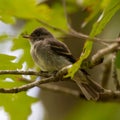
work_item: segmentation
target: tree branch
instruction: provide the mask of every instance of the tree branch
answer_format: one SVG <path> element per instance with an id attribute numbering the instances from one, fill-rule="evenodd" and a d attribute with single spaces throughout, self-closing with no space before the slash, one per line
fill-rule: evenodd
<path id="1" fill-rule="evenodd" d="M 117 70 L 115 65 L 116 53 L 117 52 L 115 52 L 112 57 L 112 75 L 116 89 L 116 90 L 120 90 L 120 85 L 117 73 Z"/>
<path id="2" fill-rule="evenodd" d="M 65 80 L 67 79 L 62 79 L 64 74 L 66 74 L 66 71 L 69 69 L 66 67 L 67 68 L 62 71 L 58 72 L 58 74 L 49 76 L 50 77 L 46 78 L 36 81 L 30 83 L 19 87 L 15 87 L 10 89 L 2 88 L 0 88 L 0 93 L 17 93 L 23 91 L 25 91 L 36 86 L 40 85 L 41 84 L 53 82 L 58 82 L 59 80 L 63 81 L 61 80 Z M 36 76 L 44 75 L 38 72 L 30 71 L 17 71 L 13 70 L 15 71 L 5 70 L 7 71 L 0 71 L 1 76 L 3 74 L 8 74 L 19 75 L 23 74 L 21 75 L 36 75 L 34 76 L 38 75 Z"/>
<path id="3" fill-rule="evenodd" d="M 103 67 L 103 72 L 101 81 L 101 85 L 105 88 L 107 88 L 110 77 L 111 69 L 112 62 L 111 64 L 111 56 L 106 60 L 104 61 L 103 65 L 104 69 Z"/>
<path id="4" fill-rule="evenodd" d="M 63 88 L 63 89 L 59 87 L 56 87 L 55 85 L 55 87 L 48 85 L 46 87 L 45 83 L 57 82 L 60 81 L 66 80 L 68 79 L 63 79 L 63 77 L 66 73 L 67 72 L 69 67 L 70 67 L 72 66 L 67 67 L 69 66 L 66 67 L 58 72 L 56 75 L 52 75 L 51 77 L 46 78 L 36 81 L 29 83 L 25 85 L 19 86 L 21 87 L 16 87 L 8 89 L 4 88 L 0 88 L 0 93 L 16 93 L 24 91 L 28 91 L 27 90 L 36 86 L 40 86 L 40 87 L 56 91 L 61 92 L 72 95 L 78 97 L 82 96 L 83 98 L 83 94 L 79 91 L 66 88 Z M 98 100 L 96 101 L 111 101 L 111 100 L 113 101 L 120 100 L 120 91 L 114 91 L 114 92 L 110 90 L 106 90 L 102 93 L 100 93 L 100 96 Z M 30 72 L 31 75 L 37 75 L 38 73 L 33 71 L 33 72 L 29 71 L 17 71 L 15 72 L 14 70 L 14 72 L 17 76 L 16 72 L 17 73 L 19 73 L 18 76 L 19 74 L 23 73 L 21 74 L 27 74 L 27 76 L 29 72 Z M 4 73 L 2 70 L 1 74 L 3 73 L 7 74 L 6 70 Z M 12 72 L 8 71 L 8 74 L 12 73 L 13 74 L 13 70 Z M 43 84 L 45 85 L 42 85 Z"/>
<path id="5" fill-rule="evenodd" d="M 92 64 L 98 63 L 99 60 L 103 58 L 103 56 L 105 56 L 107 54 L 112 53 L 118 50 L 119 46 L 120 47 L 120 38 L 118 38 L 117 41 L 119 41 L 119 42 L 118 42 L 111 44 L 108 46 L 100 50 L 94 55 L 92 56 L 91 63 Z"/>
<path id="6" fill-rule="evenodd" d="M 35 81 L 25 85 L 19 86 L 21 87 L 16 87 L 8 89 L 6 88 L 0 88 L 0 93 L 16 93 L 24 91 L 26 91 L 31 88 L 32 88 L 41 84 L 52 82 L 53 82 L 57 81 L 52 77 L 48 77 L 50 78 L 46 78 L 41 80 Z"/>
<path id="7" fill-rule="evenodd" d="M 102 93 L 100 93 L 100 97 L 99 97 L 98 101 L 120 101 L 120 91 L 115 91 L 107 90 L 106 92 Z"/>
<path id="8" fill-rule="evenodd" d="M 11 70 L 0 70 L 0 75 L 8 74 L 19 75 L 33 75 L 38 76 L 47 77 L 51 76 L 51 74 L 46 72 L 41 72 L 29 71 L 25 71 Z"/>

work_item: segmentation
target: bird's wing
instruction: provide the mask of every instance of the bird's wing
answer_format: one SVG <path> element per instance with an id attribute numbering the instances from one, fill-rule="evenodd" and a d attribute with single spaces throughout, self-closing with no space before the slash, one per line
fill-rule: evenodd
<path id="1" fill-rule="evenodd" d="M 53 42 L 53 39 L 51 43 L 50 41 L 51 47 L 51 48 L 56 54 L 66 57 L 70 62 L 75 63 L 76 61 L 74 57 L 72 55 L 70 51 L 67 46 L 63 43 L 59 41 L 54 40 Z"/>

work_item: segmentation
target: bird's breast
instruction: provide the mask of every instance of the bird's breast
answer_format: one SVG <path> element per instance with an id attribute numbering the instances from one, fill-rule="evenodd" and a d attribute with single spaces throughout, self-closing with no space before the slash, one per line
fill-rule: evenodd
<path id="1" fill-rule="evenodd" d="M 51 50 L 49 45 L 47 46 L 39 46 L 39 47 L 34 45 L 34 46 L 31 47 L 31 53 L 32 57 L 35 62 L 40 68 L 42 71 L 46 71 L 50 72 L 57 71 L 66 66 L 72 63 L 70 62 L 63 56 L 55 54 L 54 51 Z"/>

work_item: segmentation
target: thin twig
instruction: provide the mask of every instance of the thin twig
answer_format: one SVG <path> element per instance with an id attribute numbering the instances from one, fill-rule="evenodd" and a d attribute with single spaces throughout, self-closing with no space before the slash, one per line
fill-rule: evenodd
<path id="1" fill-rule="evenodd" d="M 24 91 L 27 91 L 29 89 L 41 84 L 52 82 L 54 82 L 56 81 L 52 78 L 54 77 L 48 77 L 50 78 L 46 78 L 42 80 L 35 81 L 31 83 L 24 85 L 23 85 L 19 87 L 9 88 L 11 89 L 5 88 L 0 88 L 0 93 L 16 93 Z"/>
<path id="2" fill-rule="evenodd" d="M 120 84 L 118 78 L 117 72 L 115 64 L 116 55 L 116 51 L 113 55 L 112 60 L 112 75 L 114 82 L 116 90 L 120 90 Z"/>
<path id="3" fill-rule="evenodd" d="M 62 0 L 63 4 L 64 12 L 66 20 L 66 21 L 68 28 L 69 29 L 71 34 L 75 36 L 73 37 L 79 37 L 84 39 L 88 39 L 92 40 L 90 39 L 97 41 L 98 42 L 99 41 L 100 42 L 103 40 L 95 37 L 93 38 L 91 38 L 91 37 L 80 32 L 75 31 L 70 24 L 68 17 L 66 5 L 66 0 Z M 107 45 L 109 44 L 107 44 L 103 42 L 102 42 L 103 44 Z M 105 42 L 106 42 L 106 41 L 105 40 Z"/>
<path id="4" fill-rule="evenodd" d="M 98 61 L 104 56 L 107 54 L 115 52 L 119 47 L 120 46 L 120 42 L 116 42 L 118 43 L 114 43 L 110 45 L 109 46 L 104 48 L 100 50 L 94 55 L 92 56 L 91 63 L 94 64 Z M 117 39 L 120 40 L 120 38 Z"/>
<path id="5" fill-rule="evenodd" d="M 0 73 L 0 75 L 7 74 L 12 74 L 17 75 L 15 74 L 20 75 L 37 75 L 38 76 L 42 74 L 34 71 L 25 71 L 11 70 L 1 70 Z"/>
<path id="6" fill-rule="evenodd" d="M 101 39 L 94 37 L 95 38 L 91 38 L 91 37 L 80 32 L 75 31 L 70 24 L 68 17 L 66 5 L 66 0 L 62 0 L 63 4 L 64 12 L 66 20 L 66 21 L 68 28 L 69 29 L 71 34 L 75 37 L 79 38 L 88 39 L 93 41 L 97 41 L 98 43 L 98 41 L 104 45 L 106 46 L 109 45 L 105 42 L 107 41 L 103 42 Z"/>
<path id="7" fill-rule="evenodd" d="M 107 58 L 108 59 L 104 61 L 103 65 L 104 69 L 103 67 L 103 71 L 102 74 L 103 72 L 101 82 L 102 87 L 107 88 L 110 77 L 111 71 L 111 64 L 112 66 L 111 60 L 111 56 Z"/>
<path id="8" fill-rule="evenodd" d="M 98 101 L 115 101 L 113 102 L 117 101 L 120 101 L 120 91 L 115 91 L 107 90 L 106 92 L 102 93 L 100 93 L 100 97 Z"/>
<path id="9" fill-rule="evenodd" d="M 51 28 L 56 31 L 58 31 L 65 34 L 69 35 L 69 33 L 68 32 L 63 30 L 64 29 L 61 29 L 49 24 L 46 22 L 39 19 L 37 19 L 35 20 L 42 24 L 46 26 L 47 27 Z"/>
<path id="10" fill-rule="evenodd" d="M 51 91 L 63 93 L 71 95 L 78 97 L 80 96 L 83 97 L 83 94 L 82 96 L 79 90 L 76 90 L 65 87 L 61 86 L 49 83 L 50 84 L 44 84 L 36 85 L 39 87 L 43 89 L 50 90 Z M 29 83 L 35 82 L 33 80 L 29 80 L 25 78 L 21 78 L 20 81 L 21 81 L 28 84 Z"/>
<path id="11" fill-rule="evenodd" d="M 11 70 L 0 70 L 0 75 L 8 74 L 19 75 L 32 75 L 45 77 L 49 77 L 50 75 L 49 74 L 44 72 L 45 73 L 41 72 L 29 71 L 25 71 Z"/>
<path id="12" fill-rule="evenodd" d="M 92 38 L 88 35 L 78 32 L 77 32 L 74 30 L 73 29 L 69 32 L 68 32 L 64 30 L 51 25 L 46 22 L 39 19 L 37 19 L 35 20 L 47 27 L 52 28 L 52 29 L 63 33 L 64 34 L 74 37 L 84 39 L 84 40 L 89 39 L 91 41 L 93 41 L 101 43 L 106 46 L 108 46 L 108 44 L 113 43 L 119 42 L 120 41 L 116 41 L 113 39 L 106 39 L 98 38 L 96 37 Z"/>

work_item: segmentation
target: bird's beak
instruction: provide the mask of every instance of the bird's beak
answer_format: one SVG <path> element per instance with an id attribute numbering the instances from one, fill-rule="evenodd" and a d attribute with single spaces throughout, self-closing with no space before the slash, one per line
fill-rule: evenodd
<path id="1" fill-rule="evenodd" d="M 22 35 L 23 39 L 24 38 L 30 39 L 30 35 Z"/>

